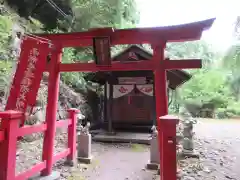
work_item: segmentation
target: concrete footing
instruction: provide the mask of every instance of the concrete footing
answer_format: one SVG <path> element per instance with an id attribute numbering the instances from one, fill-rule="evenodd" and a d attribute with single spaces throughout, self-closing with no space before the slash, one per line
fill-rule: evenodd
<path id="1" fill-rule="evenodd" d="M 117 132 L 117 133 L 112 135 L 107 133 L 108 132 L 101 132 L 97 134 L 95 134 L 92 138 L 92 140 L 98 142 L 103 142 L 120 143 L 130 143 L 145 144 L 149 145 L 150 143 L 151 138 L 149 133 L 137 133 L 121 132 Z"/>
<path id="2" fill-rule="evenodd" d="M 53 171 L 52 174 L 51 174 L 48 176 L 42 176 L 39 174 L 28 179 L 31 180 L 58 180 L 60 177 L 60 173 L 56 171 Z"/>
<path id="3" fill-rule="evenodd" d="M 196 159 L 200 158 L 200 156 L 197 152 L 191 151 L 182 151 L 179 155 L 180 158 L 198 158 Z"/>
<path id="4" fill-rule="evenodd" d="M 77 163 L 77 161 L 75 160 L 66 160 L 64 163 L 64 165 L 71 166 L 69 167 L 74 167 Z"/>
<path id="5" fill-rule="evenodd" d="M 152 170 L 158 170 L 159 168 L 159 164 L 153 163 L 148 163 L 146 166 L 147 169 Z"/>
<path id="6" fill-rule="evenodd" d="M 82 163 L 89 164 L 91 164 L 93 157 L 91 156 L 87 158 L 82 157 L 78 157 L 78 161 Z"/>

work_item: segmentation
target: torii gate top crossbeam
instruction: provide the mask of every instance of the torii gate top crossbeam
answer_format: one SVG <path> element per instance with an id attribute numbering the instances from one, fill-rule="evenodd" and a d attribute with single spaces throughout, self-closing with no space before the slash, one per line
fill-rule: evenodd
<path id="1" fill-rule="evenodd" d="M 105 28 L 97 29 L 93 29 L 89 31 L 84 32 L 80 32 L 60 34 L 34 34 L 36 35 L 50 40 L 57 43 L 63 47 L 71 47 L 92 46 L 93 42 L 92 38 L 98 36 L 110 36 L 112 45 L 123 44 L 132 44 L 151 43 L 157 40 L 158 41 L 163 40 L 167 42 L 179 42 L 192 40 L 196 40 L 200 39 L 203 31 L 209 29 L 212 25 L 215 19 L 214 17 L 213 19 L 209 19 L 192 23 L 170 26 L 150 28 L 144 28 L 122 29 Z"/>

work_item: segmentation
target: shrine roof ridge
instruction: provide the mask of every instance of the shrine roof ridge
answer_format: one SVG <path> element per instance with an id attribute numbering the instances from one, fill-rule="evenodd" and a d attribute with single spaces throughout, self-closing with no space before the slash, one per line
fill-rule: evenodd
<path id="1" fill-rule="evenodd" d="M 171 89 L 175 89 L 186 82 L 191 79 L 192 76 L 188 72 L 181 69 L 173 69 L 167 71 L 167 75 L 170 79 L 170 83 L 169 86 Z M 131 51 L 136 53 L 137 52 L 147 54 L 148 58 L 148 59 L 145 60 L 149 60 L 152 58 L 153 54 L 153 53 L 147 50 L 143 47 L 139 45 L 131 45 L 126 48 L 122 50 L 113 56 L 112 58 L 113 62 L 114 60 L 118 61 L 118 57 L 119 57 L 122 55 Z M 87 81 L 91 81 L 96 83 L 104 84 L 108 76 L 106 72 L 97 72 L 93 73 L 89 73 L 83 77 Z M 112 72 L 111 74 L 120 73 L 118 72 Z M 129 71 L 125 72 L 123 73 L 125 74 L 129 72 Z"/>
<path id="2" fill-rule="evenodd" d="M 112 59 L 114 59 L 118 57 L 120 55 L 126 52 L 132 48 L 136 47 L 137 48 L 138 48 L 150 56 L 153 56 L 153 52 L 149 51 L 151 50 L 146 49 L 140 45 L 136 44 L 132 44 L 130 45 L 126 48 L 122 50 L 121 50 L 115 54 L 113 56 L 112 54 Z"/>

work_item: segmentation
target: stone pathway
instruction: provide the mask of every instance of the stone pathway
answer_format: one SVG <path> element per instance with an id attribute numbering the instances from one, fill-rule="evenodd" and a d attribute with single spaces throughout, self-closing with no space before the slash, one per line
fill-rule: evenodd
<path id="1" fill-rule="evenodd" d="M 119 180 L 155 180 L 159 178 L 155 171 L 149 171 L 145 169 L 145 166 L 148 161 L 149 157 L 149 147 L 145 145 L 131 144 L 109 144 L 93 143 L 93 154 L 94 158 L 93 159 L 92 164 L 88 165 L 78 164 L 78 166 L 73 168 L 65 167 L 61 166 L 61 161 L 59 165 L 54 168 L 61 172 L 61 179 L 88 180 L 112 180 L 110 179 Z"/>

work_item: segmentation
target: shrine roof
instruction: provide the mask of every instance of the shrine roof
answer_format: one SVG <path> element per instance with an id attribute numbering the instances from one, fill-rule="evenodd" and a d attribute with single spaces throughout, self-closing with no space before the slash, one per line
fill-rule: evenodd
<path id="1" fill-rule="evenodd" d="M 114 61 L 120 61 L 124 63 L 124 62 L 131 61 L 146 60 L 150 60 L 153 56 L 153 54 L 148 50 L 147 50 L 141 46 L 137 45 L 132 45 L 118 53 L 113 56 L 112 59 Z M 104 84 L 109 77 L 110 73 L 113 77 L 125 77 L 129 76 L 130 77 L 134 77 L 145 76 L 151 79 L 153 79 L 153 75 L 152 71 L 123 71 L 119 72 L 119 71 L 109 73 L 103 72 L 90 73 L 84 77 L 86 80 L 99 83 Z M 167 78 L 169 81 L 169 86 L 171 89 L 175 89 L 186 82 L 187 81 L 191 79 L 191 75 L 185 71 L 181 70 L 168 70 L 167 73 Z"/>

